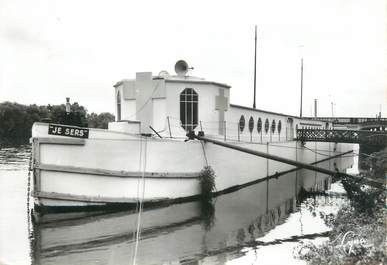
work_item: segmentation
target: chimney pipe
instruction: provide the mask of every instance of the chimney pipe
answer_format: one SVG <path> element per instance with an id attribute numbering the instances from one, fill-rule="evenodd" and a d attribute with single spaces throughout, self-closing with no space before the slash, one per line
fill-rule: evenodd
<path id="1" fill-rule="evenodd" d="M 68 115 L 71 111 L 70 97 L 69 99 L 69 97 L 66 97 L 66 112 Z"/>
<path id="2" fill-rule="evenodd" d="M 317 118 L 317 99 L 314 99 L 314 117 Z"/>

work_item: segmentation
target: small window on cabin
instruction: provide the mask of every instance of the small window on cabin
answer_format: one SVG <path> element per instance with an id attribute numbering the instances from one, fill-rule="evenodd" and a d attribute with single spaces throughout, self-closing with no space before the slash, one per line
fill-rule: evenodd
<path id="1" fill-rule="evenodd" d="M 258 133 L 261 133 L 262 129 L 262 122 L 261 118 L 259 118 L 257 124 L 257 129 Z"/>
<path id="2" fill-rule="evenodd" d="M 281 133 L 282 125 L 281 120 L 278 121 L 277 129 L 279 134 Z"/>
<path id="3" fill-rule="evenodd" d="M 239 130 L 242 132 L 244 130 L 245 126 L 245 119 L 243 115 L 241 115 L 239 123 Z"/>
<path id="4" fill-rule="evenodd" d="M 195 129 L 197 127 L 198 123 L 198 95 L 194 89 L 190 88 L 186 88 L 180 95 L 180 121 L 181 119 L 182 127 L 187 131 L 191 131 Z"/>
<path id="5" fill-rule="evenodd" d="M 267 133 L 269 129 L 269 121 L 267 118 L 265 121 L 265 133 Z"/>
<path id="6" fill-rule="evenodd" d="M 121 98 L 120 93 L 118 90 L 117 97 L 117 121 L 120 121 L 121 119 Z"/>
<path id="7" fill-rule="evenodd" d="M 271 131 L 273 134 L 275 132 L 276 126 L 275 120 L 272 120 Z"/>
<path id="8" fill-rule="evenodd" d="M 254 121 L 253 117 L 250 117 L 249 122 L 249 129 L 250 133 L 252 133 L 254 128 Z"/>

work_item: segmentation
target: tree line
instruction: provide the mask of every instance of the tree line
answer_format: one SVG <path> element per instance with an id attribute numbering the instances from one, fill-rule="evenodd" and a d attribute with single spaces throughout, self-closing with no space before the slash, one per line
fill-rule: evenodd
<path id="1" fill-rule="evenodd" d="M 14 102 L 9 102 L 8 101 L 0 103 L 0 143 L 27 143 L 29 138 L 31 137 L 31 128 L 34 122 L 39 122 L 37 121 L 72 125 L 76 126 L 107 129 L 108 123 L 116 120 L 113 114 L 106 112 L 98 114 L 93 112 L 89 114 L 86 108 L 75 102 L 71 105 L 71 112 L 66 114 L 66 108 L 64 104 L 58 105 L 41 105 L 39 106 L 35 104 L 29 105 L 25 105 Z"/>

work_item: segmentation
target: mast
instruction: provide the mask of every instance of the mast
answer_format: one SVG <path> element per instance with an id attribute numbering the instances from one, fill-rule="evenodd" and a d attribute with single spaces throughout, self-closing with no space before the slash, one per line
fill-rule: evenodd
<path id="1" fill-rule="evenodd" d="M 255 24 L 255 48 L 254 65 L 254 91 L 253 106 L 254 110 L 256 107 L 256 65 L 257 49 L 257 27 Z"/>
<path id="2" fill-rule="evenodd" d="M 301 58 L 301 93 L 300 108 L 300 118 L 302 118 L 302 108 L 303 92 L 303 58 Z"/>

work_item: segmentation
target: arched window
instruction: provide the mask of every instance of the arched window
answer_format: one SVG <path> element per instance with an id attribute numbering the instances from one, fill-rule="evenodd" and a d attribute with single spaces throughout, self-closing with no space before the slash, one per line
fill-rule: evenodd
<path id="1" fill-rule="evenodd" d="M 120 93 L 118 90 L 117 97 L 117 121 L 120 121 L 121 119 L 121 98 Z"/>
<path id="2" fill-rule="evenodd" d="M 278 121 L 277 129 L 279 134 L 281 133 L 282 125 L 281 120 Z"/>
<path id="3" fill-rule="evenodd" d="M 250 133 L 252 133 L 254 128 L 254 121 L 253 117 L 250 117 L 249 122 L 249 129 Z"/>
<path id="4" fill-rule="evenodd" d="M 274 133 L 276 128 L 276 124 L 274 119 L 273 118 L 271 128 L 271 132 Z"/>
<path id="5" fill-rule="evenodd" d="M 239 123 L 239 130 L 242 132 L 244 130 L 245 126 L 245 119 L 243 115 L 241 115 Z"/>
<path id="6" fill-rule="evenodd" d="M 187 131 L 191 131 L 195 129 L 198 124 L 198 94 L 191 88 L 186 88 L 180 95 L 180 118 L 182 125 L 183 128 Z"/>
<path id="7" fill-rule="evenodd" d="M 259 118 L 257 124 L 257 129 L 258 133 L 261 133 L 262 129 L 262 122 L 261 118 Z"/>
<path id="8" fill-rule="evenodd" d="M 265 121 L 265 133 L 267 133 L 269 129 L 269 121 L 267 118 Z"/>

